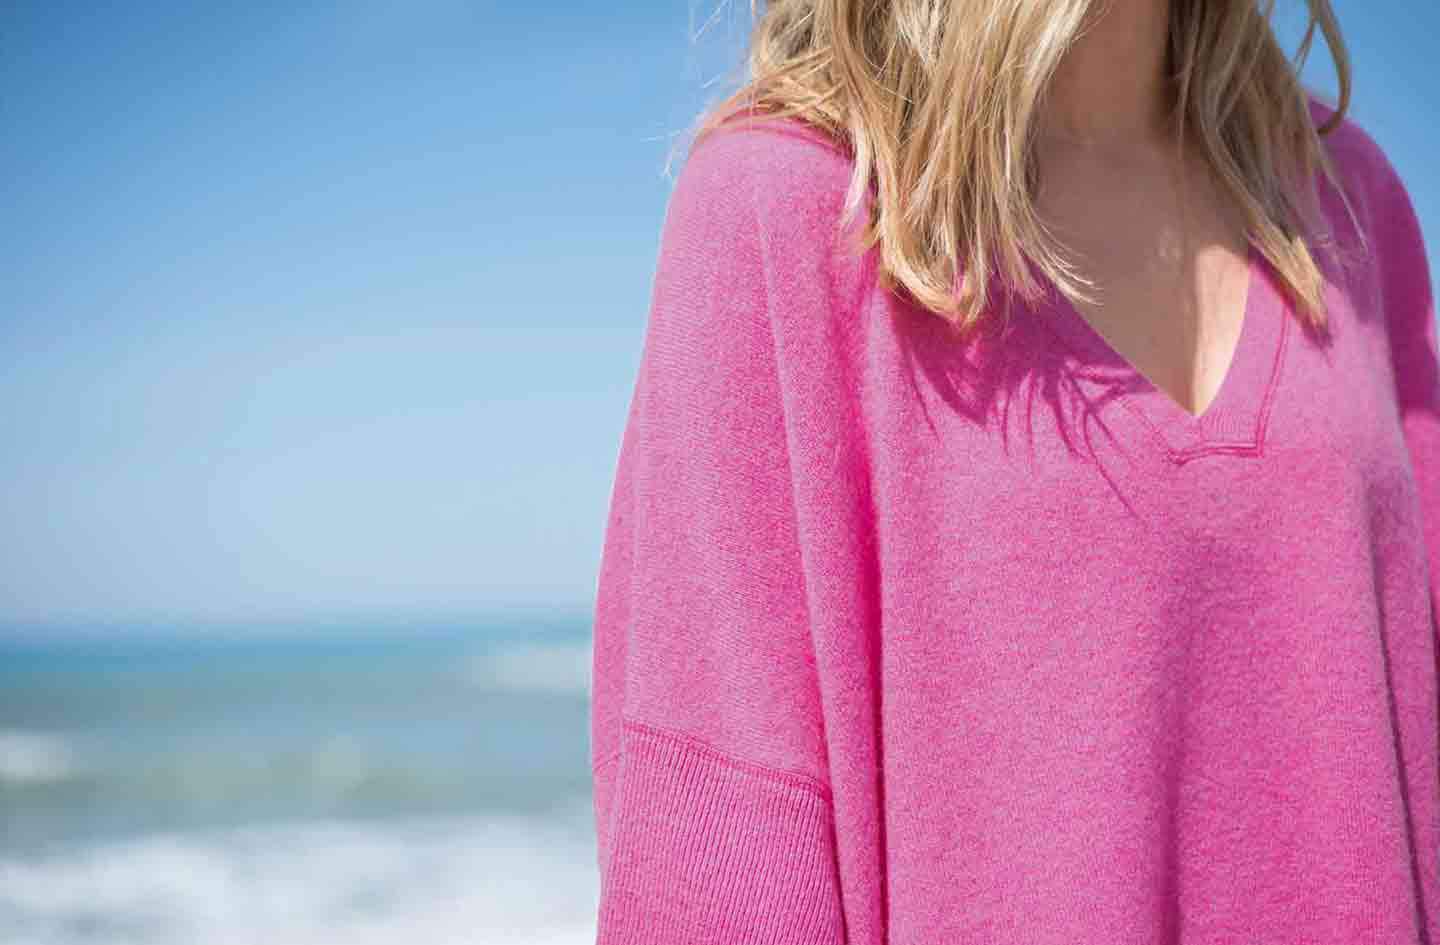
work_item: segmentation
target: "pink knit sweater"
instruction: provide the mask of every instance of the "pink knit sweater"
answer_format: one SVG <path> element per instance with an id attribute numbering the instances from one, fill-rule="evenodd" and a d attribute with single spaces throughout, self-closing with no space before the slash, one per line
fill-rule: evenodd
<path id="1" fill-rule="evenodd" d="M 1331 335 L 1313 335 L 1289 308 L 1269 261 L 1252 252 L 1250 296 L 1236 355 L 1215 402 L 1197 419 L 1144 378 L 1059 296 L 1015 312 L 1007 330 L 959 344 L 937 319 L 876 284 L 878 249 L 851 257 L 836 232 L 851 166 L 842 150 L 791 118 L 702 140 L 681 171 L 664 221 L 643 355 L 618 460 L 596 597 L 591 732 L 601 891 L 597 940 L 604 945 L 1131 945 L 1137 943 L 1440 945 L 1440 753 L 1436 615 L 1440 570 L 1440 361 L 1425 249 L 1408 193 L 1375 141 L 1352 120 L 1325 139 L 1351 194 L 1368 249 L 1324 183 L 1325 210 L 1350 264 L 1324 257 Z"/>

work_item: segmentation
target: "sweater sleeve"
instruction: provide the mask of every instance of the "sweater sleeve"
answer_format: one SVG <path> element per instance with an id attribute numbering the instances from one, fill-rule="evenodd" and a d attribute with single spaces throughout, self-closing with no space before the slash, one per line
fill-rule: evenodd
<path id="1" fill-rule="evenodd" d="M 823 240 L 807 239 L 804 199 L 785 194 L 785 180 L 803 181 L 803 176 L 770 173 L 800 146 L 763 130 L 729 129 L 693 148 L 671 194 L 662 231 L 646 333 L 615 475 L 595 600 L 591 741 L 600 887 L 598 945 L 677 945 L 681 943 L 841 943 L 844 936 L 823 725 L 807 607 L 804 539 L 797 515 L 790 444 L 796 435 L 784 409 L 774 325 L 779 302 L 793 318 L 825 299 Z"/>
<path id="2" fill-rule="evenodd" d="M 1378 296 L 1384 315 L 1395 385 L 1397 411 L 1416 486 L 1429 583 L 1428 594 L 1438 647 L 1440 643 L 1440 349 L 1426 241 L 1409 191 L 1385 151 L 1366 128 L 1347 115 L 1333 134 L 1331 156 L 1337 159 L 1343 176 L 1359 178 L 1350 196 L 1363 198 L 1361 212 L 1376 265 Z M 1312 94 L 1309 105 L 1317 125 L 1330 119 L 1335 107 Z"/>
<path id="3" fill-rule="evenodd" d="M 1379 163 L 1377 233 L 1381 284 L 1395 374 L 1398 408 L 1419 495 L 1422 528 L 1429 572 L 1431 609 L 1440 645 L 1440 347 L 1426 244 L 1410 195 L 1388 158 L 1376 147 Z"/>

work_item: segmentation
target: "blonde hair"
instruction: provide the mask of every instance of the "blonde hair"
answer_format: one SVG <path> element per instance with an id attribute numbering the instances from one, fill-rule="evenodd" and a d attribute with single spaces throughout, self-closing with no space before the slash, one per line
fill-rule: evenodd
<path id="1" fill-rule="evenodd" d="M 1092 298 L 1058 242 L 1039 219 L 1033 197 L 1037 177 L 1032 152 L 1037 113 L 1055 69 L 1099 0 L 772 0 L 761 15 L 752 0 L 747 82 L 703 114 L 691 147 L 734 119 L 797 117 L 842 142 L 856 161 L 841 224 L 852 221 L 867 188 L 876 192 L 859 250 L 880 244 L 877 274 L 883 288 L 903 287 L 915 301 L 966 331 L 989 309 L 992 275 L 1030 300 L 1043 290 L 1029 269 L 1032 264 L 1072 300 Z M 1339 127 L 1349 106 L 1351 69 L 1330 0 L 1308 0 L 1309 22 L 1294 63 L 1286 56 L 1269 24 L 1275 0 L 1171 0 L 1168 59 L 1174 98 L 1178 147 L 1193 132 L 1201 153 L 1242 212 L 1250 240 L 1273 266 L 1297 313 L 1317 329 L 1324 326 L 1323 280 L 1311 248 L 1318 237 L 1314 173 L 1319 167 L 1345 198 L 1319 136 Z M 1339 100 L 1331 117 L 1317 130 L 1299 76 L 1318 26 L 1338 69 Z"/>

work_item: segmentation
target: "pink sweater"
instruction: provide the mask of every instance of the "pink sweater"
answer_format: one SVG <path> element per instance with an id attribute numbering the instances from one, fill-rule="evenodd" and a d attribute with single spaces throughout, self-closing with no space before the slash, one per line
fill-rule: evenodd
<path id="1" fill-rule="evenodd" d="M 1008 333 L 957 344 L 938 320 L 876 286 L 877 250 L 852 258 L 834 238 L 851 166 L 842 151 L 792 118 L 702 141 L 680 173 L 664 222 L 644 350 L 618 462 L 597 587 L 591 711 L 602 945 L 1113 945 L 1139 943 L 1440 945 L 1440 753 L 1436 615 L 1440 568 L 1440 361 L 1425 248 L 1407 191 L 1373 138 L 1351 121 L 1327 139 L 1371 243 L 1362 249 L 1333 190 L 1323 191 L 1337 238 L 1356 254 L 1347 272 L 1326 259 L 1331 336 L 1312 336 L 1289 310 L 1269 262 L 1251 254 L 1251 292 L 1237 353 L 1214 404 L 1196 419 L 1144 378 L 1059 298 L 1017 313 Z"/>

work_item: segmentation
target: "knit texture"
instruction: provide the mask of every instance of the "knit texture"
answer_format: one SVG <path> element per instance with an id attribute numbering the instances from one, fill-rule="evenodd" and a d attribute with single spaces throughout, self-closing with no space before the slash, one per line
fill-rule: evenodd
<path id="1" fill-rule="evenodd" d="M 965 342 L 877 278 L 877 249 L 849 251 L 873 191 L 846 232 L 838 229 L 853 164 L 842 149 L 794 119 L 774 119 L 701 141 L 680 172 L 664 220 L 643 351 L 618 458 L 595 597 L 591 740 L 600 881 L 598 945 L 955 945 L 1440 943 L 1440 696 L 1436 696 L 1440 557 L 1440 355 L 1425 247 L 1409 196 L 1383 151 L 1351 118 L 1325 140 L 1358 218 L 1353 227 L 1336 189 L 1319 184 L 1337 252 L 1322 254 L 1330 334 L 1305 330 L 1266 259 L 1252 251 L 1250 293 L 1236 354 L 1214 403 L 1196 418 L 1148 381 L 1054 292 Z"/>

